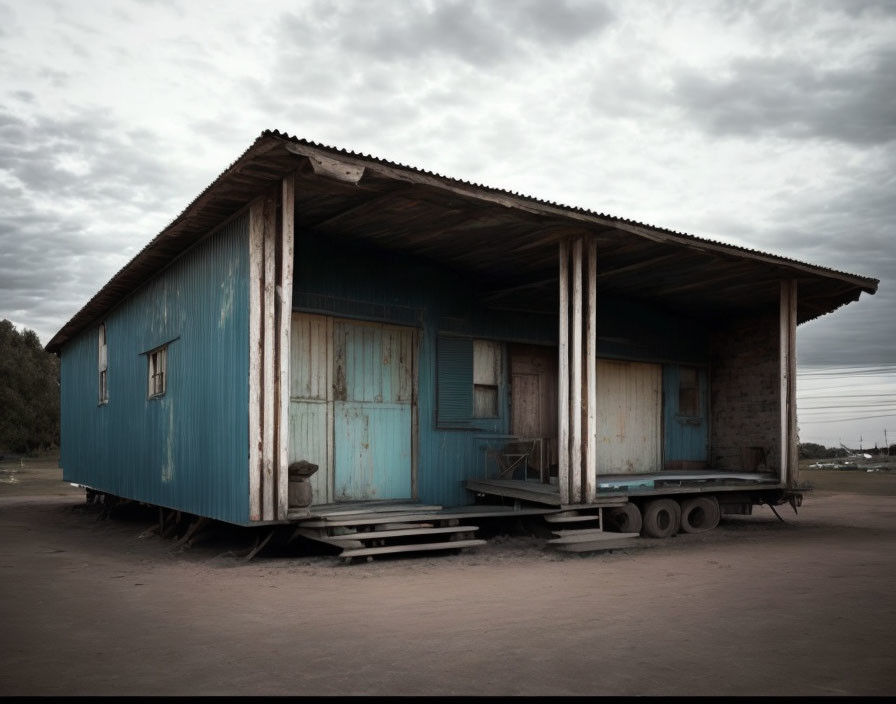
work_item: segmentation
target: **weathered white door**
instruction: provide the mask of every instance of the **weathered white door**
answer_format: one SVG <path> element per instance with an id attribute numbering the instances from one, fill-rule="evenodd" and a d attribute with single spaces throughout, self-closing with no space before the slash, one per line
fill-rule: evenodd
<path id="1" fill-rule="evenodd" d="M 662 366 L 657 364 L 603 360 L 599 359 L 597 363 L 597 474 L 628 474 L 658 472 L 661 466 L 661 410 Z"/>

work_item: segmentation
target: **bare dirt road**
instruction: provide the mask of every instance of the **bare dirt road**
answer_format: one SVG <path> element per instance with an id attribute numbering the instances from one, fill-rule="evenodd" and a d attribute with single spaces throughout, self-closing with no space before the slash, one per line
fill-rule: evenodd
<path id="1" fill-rule="evenodd" d="M 601 555 L 554 554 L 531 536 L 500 537 L 481 548 L 458 555 L 385 560 L 348 566 L 328 557 L 270 557 L 244 563 L 226 554 L 227 544 L 204 544 L 178 553 L 170 540 L 137 537 L 150 523 L 139 520 L 96 521 L 96 513 L 81 507 L 84 495 L 59 481 L 52 465 L 0 486 L 0 694 L 245 694 L 538 695 L 561 694 L 738 695 L 895 694 L 896 685 L 896 482 L 876 477 L 876 494 L 844 490 L 870 486 L 860 474 L 838 484 L 838 493 L 819 490 L 808 496 L 798 518 L 787 507 L 784 526 L 764 507 L 753 516 L 729 519 L 711 533 L 645 542 L 645 548 Z M 823 473 L 812 481 L 819 489 L 826 481 Z"/>

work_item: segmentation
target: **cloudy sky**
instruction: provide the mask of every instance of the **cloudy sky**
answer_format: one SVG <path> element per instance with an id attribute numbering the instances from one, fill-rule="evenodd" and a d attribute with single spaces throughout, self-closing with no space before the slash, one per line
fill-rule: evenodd
<path id="1" fill-rule="evenodd" d="M 896 442 L 896 245 L 896 0 L 673 2 L 488 0 L 231 2 L 0 0 L 0 316 L 36 331 L 45 343 L 97 290 L 267 127 L 469 180 L 881 279 L 880 292 L 798 329 L 802 437 L 827 444 L 883 443 L 883 429 Z"/>

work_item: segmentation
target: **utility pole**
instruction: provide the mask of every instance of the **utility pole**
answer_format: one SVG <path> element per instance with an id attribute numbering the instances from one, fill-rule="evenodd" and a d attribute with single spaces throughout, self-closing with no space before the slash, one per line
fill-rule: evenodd
<path id="1" fill-rule="evenodd" d="M 885 440 L 886 452 L 886 453 L 889 458 L 890 453 L 889 452 L 889 443 L 887 437 L 887 431 L 885 428 L 884 433 Z"/>

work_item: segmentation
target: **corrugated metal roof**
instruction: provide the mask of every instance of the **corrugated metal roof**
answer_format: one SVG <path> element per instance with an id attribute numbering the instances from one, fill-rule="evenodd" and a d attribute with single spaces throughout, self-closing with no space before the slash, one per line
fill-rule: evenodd
<path id="1" fill-rule="evenodd" d="M 856 289 L 853 301 L 861 291 L 875 293 L 879 280 L 810 264 L 754 249 L 729 244 L 578 207 L 570 206 L 447 176 L 365 154 L 325 145 L 272 130 L 265 130 L 242 155 L 226 169 L 101 289 L 46 345 L 48 351 L 57 351 L 65 341 L 100 318 L 144 282 L 179 256 L 189 247 L 240 210 L 254 197 L 296 167 L 297 154 L 277 147 L 291 145 L 323 153 L 367 167 L 377 166 L 391 171 L 390 176 L 413 175 L 426 179 L 427 185 L 462 190 L 461 196 L 469 198 L 499 197 L 510 206 L 580 221 L 593 219 L 643 237 L 658 235 L 674 238 L 676 244 L 694 248 L 711 248 L 715 254 L 764 260 L 768 263 L 797 268 L 815 275 L 836 278 Z M 847 301 L 841 299 L 830 311 Z"/>

